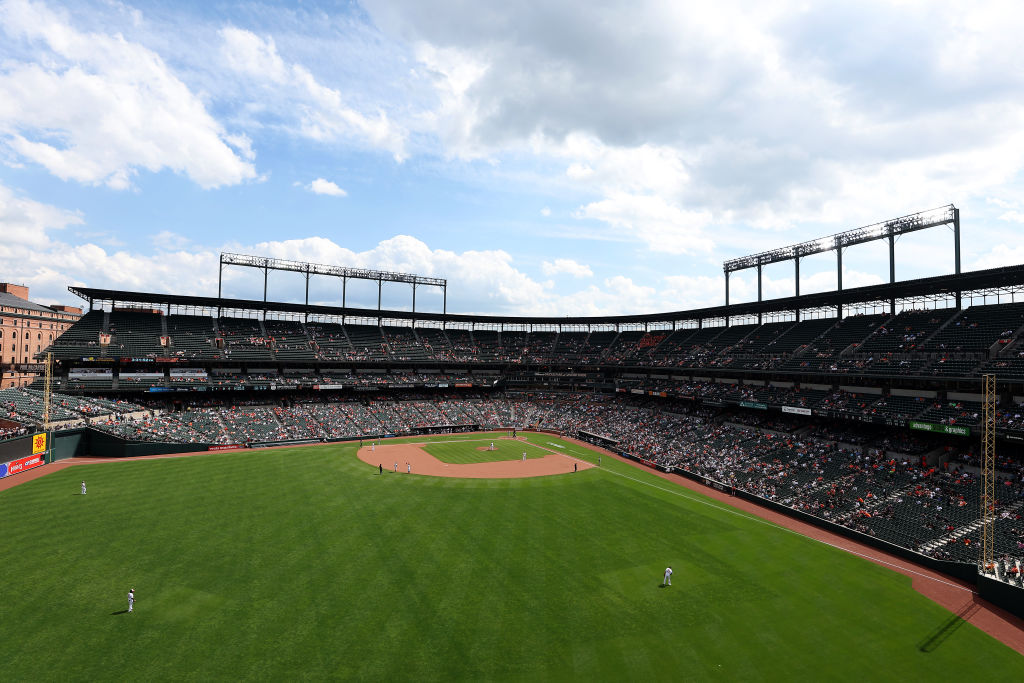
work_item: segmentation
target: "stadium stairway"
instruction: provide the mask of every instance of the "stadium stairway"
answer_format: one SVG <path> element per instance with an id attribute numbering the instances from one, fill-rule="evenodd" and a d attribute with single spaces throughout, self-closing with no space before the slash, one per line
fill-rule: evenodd
<path id="1" fill-rule="evenodd" d="M 918 346 L 919 349 L 931 349 L 932 340 L 942 335 L 943 331 L 956 321 L 964 318 L 965 308 L 956 312 L 942 323 L 939 327 L 931 332 L 927 337 L 922 340 Z"/>
<path id="2" fill-rule="evenodd" d="M 979 530 L 982 524 L 981 520 L 976 520 L 962 527 L 960 527 L 948 534 L 920 546 L 924 552 L 928 553 L 952 541 L 959 540 Z M 1024 507 L 1024 500 L 1020 500 L 1001 510 L 999 514 L 1008 513 L 1012 515 Z"/>
<path id="3" fill-rule="evenodd" d="M 1004 345 L 1000 348 L 998 340 L 989 348 L 989 358 L 1004 357 L 1015 357 L 1024 350 L 1024 326 L 1015 330 L 1012 336 L 1014 340 L 1010 344 Z"/>
<path id="4" fill-rule="evenodd" d="M 860 510 L 871 512 L 875 509 L 893 502 L 900 498 L 908 495 L 914 489 L 915 483 L 910 483 L 899 488 L 883 497 L 874 496 L 872 500 L 861 507 Z"/>

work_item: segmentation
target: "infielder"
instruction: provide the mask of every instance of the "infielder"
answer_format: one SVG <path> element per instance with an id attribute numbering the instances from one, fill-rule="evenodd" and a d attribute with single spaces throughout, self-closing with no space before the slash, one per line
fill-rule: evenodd
<path id="1" fill-rule="evenodd" d="M 407 464 L 407 473 L 411 473 L 411 465 L 408 461 Z"/>
<path id="2" fill-rule="evenodd" d="M 664 575 L 663 584 L 666 586 L 671 586 L 671 576 L 673 573 L 671 566 L 668 566 L 665 571 Z"/>
<path id="3" fill-rule="evenodd" d="M 133 607 L 135 599 L 134 588 L 131 588 L 128 594 L 128 601 L 129 603 L 128 612 L 131 613 L 133 612 Z"/>

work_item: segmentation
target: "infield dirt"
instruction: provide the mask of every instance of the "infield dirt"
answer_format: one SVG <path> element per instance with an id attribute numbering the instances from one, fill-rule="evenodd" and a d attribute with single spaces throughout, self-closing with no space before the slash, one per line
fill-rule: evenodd
<path id="1" fill-rule="evenodd" d="M 373 449 L 364 446 L 357 451 L 359 459 L 374 467 L 382 466 L 391 471 L 395 471 L 395 462 L 399 473 L 405 474 L 407 462 L 411 467 L 411 474 L 459 478 L 522 478 L 574 473 L 574 468 L 580 471 L 594 467 L 591 463 L 556 452 L 550 452 L 543 457 L 502 461 L 462 464 L 444 463 L 422 449 L 423 443 L 404 443 L 400 444 L 383 444 Z"/>

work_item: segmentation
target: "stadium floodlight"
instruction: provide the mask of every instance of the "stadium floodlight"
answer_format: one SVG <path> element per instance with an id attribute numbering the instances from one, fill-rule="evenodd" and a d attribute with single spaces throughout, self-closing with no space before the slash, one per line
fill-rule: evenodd
<path id="1" fill-rule="evenodd" d="M 837 290 L 842 290 L 842 252 L 847 247 L 881 239 L 889 240 L 890 283 L 895 283 L 895 239 L 901 235 L 938 226 L 951 225 L 954 233 L 954 251 L 955 273 L 960 274 L 960 233 L 959 210 L 951 204 L 887 220 L 867 226 L 788 246 L 724 261 L 723 266 L 725 278 L 725 304 L 729 306 L 729 279 L 731 273 L 756 267 L 758 282 L 758 301 L 761 301 L 762 270 L 765 265 L 794 260 L 795 272 L 796 296 L 799 297 L 799 268 L 801 258 L 815 254 L 834 251 L 837 257 Z M 956 293 L 957 308 L 961 302 L 961 291 Z M 891 303 L 894 311 L 895 300 Z"/>
<path id="2" fill-rule="evenodd" d="M 855 245 L 874 240 L 893 237 L 923 229 L 951 224 L 958 224 L 958 210 L 952 204 L 889 220 L 809 241 L 725 261 L 723 267 L 726 273 L 784 261 Z"/>
<path id="3" fill-rule="evenodd" d="M 302 262 L 276 258 L 224 252 L 220 254 L 218 285 L 218 299 L 222 298 L 222 275 L 224 266 L 239 266 L 256 268 L 264 271 L 264 286 L 263 301 L 267 302 L 267 275 L 270 270 L 302 273 L 306 279 L 305 304 L 309 304 L 309 278 L 314 275 L 323 275 L 342 278 L 342 308 L 346 307 L 347 280 L 354 279 L 376 281 L 378 285 L 378 310 L 381 310 L 382 298 L 382 286 L 384 282 L 398 282 L 412 285 L 412 310 L 415 312 L 417 286 L 429 286 L 441 288 L 443 292 L 443 312 L 446 312 L 447 279 L 413 274 Z"/>

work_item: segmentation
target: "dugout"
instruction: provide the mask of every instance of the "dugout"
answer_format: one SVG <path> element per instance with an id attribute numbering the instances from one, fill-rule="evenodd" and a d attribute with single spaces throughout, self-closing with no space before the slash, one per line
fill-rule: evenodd
<path id="1" fill-rule="evenodd" d="M 618 440 L 605 436 L 585 431 L 586 430 L 577 430 L 576 439 L 616 452 L 618 452 Z"/>
<path id="2" fill-rule="evenodd" d="M 449 434 L 480 431 L 480 425 L 475 423 L 468 424 L 457 424 L 435 425 L 416 427 L 413 430 L 413 434 L 418 435 L 443 434 Z"/>

